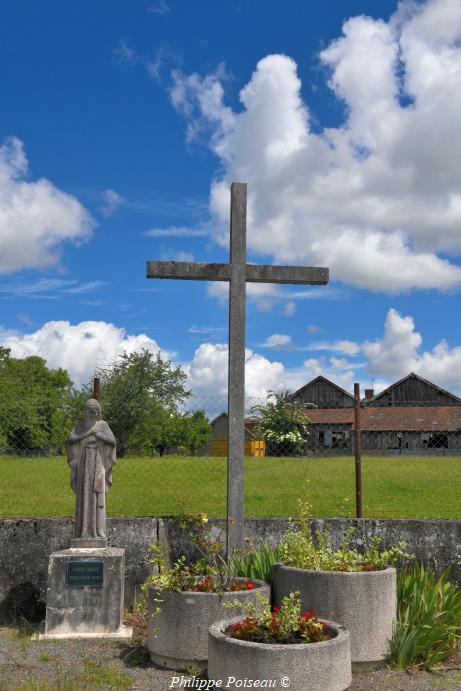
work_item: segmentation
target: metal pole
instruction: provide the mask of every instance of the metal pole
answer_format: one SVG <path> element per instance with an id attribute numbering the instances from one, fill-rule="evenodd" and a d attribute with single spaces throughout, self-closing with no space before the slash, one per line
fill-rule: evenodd
<path id="1" fill-rule="evenodd" d="M 362 487 L 361 464 L 361 417 L 360 394 L 360 387 L 359 383 L 354 383 L 354 390 L 355 416 L 355 474 L 356 496 L 356 518 L 362 518 Z"/>
<path id="2" fill-rule="evenodd" d="M 95 377 L 93 383 L 93 398 L 97 400 L 99 403 L 100 399 L 100 379 L 99 377 Z"/>

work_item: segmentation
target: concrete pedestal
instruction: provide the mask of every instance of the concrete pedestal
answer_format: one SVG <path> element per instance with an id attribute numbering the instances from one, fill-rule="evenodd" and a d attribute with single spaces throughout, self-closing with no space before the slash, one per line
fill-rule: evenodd
<path id="1" fill-rule="evenodd" d="M 49 560 L 46 619 L 44 638 L 111 638 L 126 639 L 131 637 L 132 630 L 123 626 L 124 578 L 125 562 L 123 548 L 73 548 L 52 553 Z"/>

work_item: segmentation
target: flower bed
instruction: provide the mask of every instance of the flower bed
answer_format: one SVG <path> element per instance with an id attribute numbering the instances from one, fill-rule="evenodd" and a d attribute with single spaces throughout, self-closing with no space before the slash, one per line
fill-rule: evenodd
<path id="1" fill-rule="evenodd" d="M 351 672 L 350 647 L 349 632 L 342 626 L 330 621 L 325 622 L 328 640 L 314 643 L 293 643 L 289 644 L 254 642 L 232 638 L 226 631 L 229 627 L 229 620 L 223 620 L 211 625 L 209 633 L 209 646 L 208 679 L 215 681 L 221 680 L 223 687 L 230 677 L 242 682 L 246 680 L 259 681 L 267 680 L 274 681 L 273 688 L 289 687 L 291 691 L 342 691 L 350 686 L 352 677 Z M 239 620 L 233 619 L 234 624 Z"/>

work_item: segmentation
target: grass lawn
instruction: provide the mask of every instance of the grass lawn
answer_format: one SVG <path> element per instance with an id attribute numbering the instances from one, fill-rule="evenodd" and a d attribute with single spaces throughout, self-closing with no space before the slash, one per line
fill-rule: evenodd
<path id="1" fill-rule="evenodd" d="M 113 474 L 114 484 L 107 497 L 108 515 L 170 515 L 178 512 L 178 500 L 182 502 L 185 510 L 192 512 L 205 511 L 212 517 L 225 516 L 226 498 L 226 460 L 219 458 L 200 458 L 167 457 L 161 458 L 119 458 Z M 317 516 L 353 515 L 355 510 L 354 459 L 350 457 L 328 458 L 248 458 L 245 462 L 246 479 L 245 488 L 246 516 L 290 516 L 296 513 L 297 500 L 308 482 L 310 500 Z M 420 517 L 453 518 L 461 517 L 461 457 L 363 457 L 362 464 L 364 517 Z M 64 457 L 40 458 L 0 457 L 0 517 L 73 515 L 74 498 L 69 485 L 69 471 Z"/>

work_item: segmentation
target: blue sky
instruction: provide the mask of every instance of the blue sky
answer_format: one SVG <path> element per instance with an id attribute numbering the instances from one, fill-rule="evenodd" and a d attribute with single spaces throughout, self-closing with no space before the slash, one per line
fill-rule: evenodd
<path id="1" fill-rule="evenodd" d="M 461 338 L 458 325 L 461 235 L 461 136 L 461 5 L 455 0 L 410 3 L 379 0 L 280 3 L 269 0 L 194 3 L 171 0 L 65 3 L 21 1 L 5 4 L 0 11 L 0 75 L 3 101 L 0 117 L 0 340 L 17 356 L 40 353 L 52 367 L 66 366 L 77 383 L 87 380 L 96 366 L 110 363 L 122 350 L 157 349 L 185 368 L 197 394 L 226 392 L 227 291 L 223 284 L 148 281 L 145 277 L 146 259 L 227 260 L 228 191 L 231 180 L 249 182 L 248 257 L 253 262 L 330 266 L 331 282 L 327 288 L 258 287 L 249 289 L 247 323 L 247 393 L 261 397 L 267 389 L 298 388 L 320 372 L 350 390 L 354 381 L 379 389 L 413 370 L 447 388 L 461 392 Z"/>

